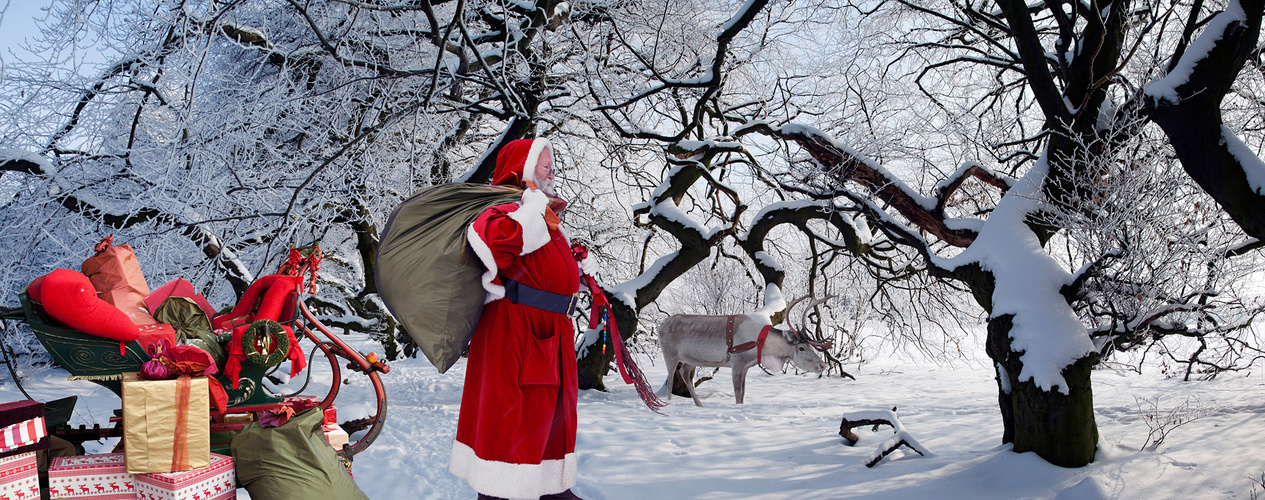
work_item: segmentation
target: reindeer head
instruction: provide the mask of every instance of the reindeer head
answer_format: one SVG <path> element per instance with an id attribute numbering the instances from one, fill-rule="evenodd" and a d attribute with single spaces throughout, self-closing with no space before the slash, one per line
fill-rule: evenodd
<path id="1" fill-rule="evenodd" d="M 814 307 L 834 297 L 832 294 L 819 299 L 815 299 L 805 307 L 798 327 L 790 321 L 792 308 L 809 297 L 805 296 L 795 299 L 787 308 L 787 329 L 777 329 L 773 330 L 780 333 L 790 346 L 792 350 L 790 361 L 801 370 L 821 374 L 827 367 L 818 352 L 828 350 L 831 346 L 830 341 L 822 342 L 813 341 L 805 335 L 803 326 L 806 322 L 808 311 Z"/>

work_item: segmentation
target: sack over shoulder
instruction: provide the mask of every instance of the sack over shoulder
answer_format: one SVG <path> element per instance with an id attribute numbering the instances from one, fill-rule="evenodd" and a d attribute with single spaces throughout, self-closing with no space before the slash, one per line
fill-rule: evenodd
<path id="1" fill-rule="evenodd" d="M 485 210 L 493 206 L 518 201 L 523 191 L 514 188 L 466 183 L 454 183 L 426 188 L 414 194 L 394 210 L 383 232 L 376 258 L 375 273 L 379 296 L 426 357 L 443 373 L 459 359 L 472 334 L 479 317 L 486 295 L 480 280 L 484 267 L 466 241 L 466 228 Z"/>

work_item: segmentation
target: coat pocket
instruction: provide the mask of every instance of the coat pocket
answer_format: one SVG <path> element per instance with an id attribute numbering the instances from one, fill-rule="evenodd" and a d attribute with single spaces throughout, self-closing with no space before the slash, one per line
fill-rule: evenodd
<path id="1" fill-rule="evenodd" d="M 527 334 L 523 340 L 523 349 L 520 367 L 519 385 L 524 386 L 560 386 L 559 350 L 558 344 L 560 335 L 554 335 L 545 339 L 540 339 L 532 334 Z"/>

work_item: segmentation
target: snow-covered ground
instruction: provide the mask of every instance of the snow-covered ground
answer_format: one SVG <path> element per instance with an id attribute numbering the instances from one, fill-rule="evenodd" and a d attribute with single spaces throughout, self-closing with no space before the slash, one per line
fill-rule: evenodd
<path id="1" fill-rule="evenodd" d="M 580 477 L 575 492 L 585 499 L 855 498 L 910 499 L 1051 498 L 1066 499 L 1251 498 L 1265 469 L 1265 401 L 1265 378 L 1258 372 L 1224 375 L 1213 381 L 1183 382 L 1154 373 L 1095 372 L 1094 391 L 1101 445 L 1094 464 L 1077 470 L 1051 466 L 1031 454 L 1015 454 L 1000 443 L 1001 427 L 991 369 L 979 361 L 961 361 L 950 366 L 904 360 L 888 359 L 846 368 L 857 380 L 787 374 L 767 375 L 754 368 L 748 378 L 746 405 L 735 405 L 727 368 L 698 391 L 706 407 L 697 408 L 686 398 L 673 398 L 663 417 L 650 412 L 616 374 L 607 379 L 611 393 L 584 391 L 580 395 L 577 451 Z M 446 470 L 455 428 L 465 365 L 462 361 L 442 376 L 422 358 L 393 362 L 386 381 L 389 401 L 387 426 L 374 444 L 354 461 L 355 480 L 375 500 L 426 498 L 473 499 L 476 493 Z M 837 433 L 843 413 L 894 408 L 906 429 L 932 453 L 924 458 L 902 448 L 871 469 L 863 465 L 891 429 L 858 429 L 862 441 L 849 448 Z M 80 393 L 76 423 L 104 422 L 119 400 L 92 383 L 65 381 L 65 371 L 47 370 L 31 377 L 25 385 L 40 400 Z M 1138 451 L 1150 432 L 1144 418 L 1156 401 L 1163 420 L 1165 411 L 1188 401 L 1191 408 L 1218 408 L 1213 414 L 1183 425 L 1169 434 L 1157 451 Z M 367 411 L 369 385 L 343 372 L 350 382 L 337 399 L 341 418 L 353 418 Z M 642 367 L 656 382 L 664 379 L 664 366 L 642 355 Z M 5 374 L 0 390 L 0 401 L 22 398 Z M 107 451 L 113 443 L 100 443 L 89 451 Z"/>

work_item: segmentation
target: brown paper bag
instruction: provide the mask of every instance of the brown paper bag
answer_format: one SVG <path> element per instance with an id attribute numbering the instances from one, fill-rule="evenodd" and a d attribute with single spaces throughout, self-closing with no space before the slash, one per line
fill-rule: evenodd
<path id="1" fill-rule="evenodd" d="M 210 462 L 209 397 L 206 377 L 188 378 L 169 380 L 138 380 L 135 372 L 123 374 L 123 443 L 127 471 L 132 474 L 178 472 L 208 467 Z"/>
<path id="2" fill-rule="evenodd" d="M 113 235 L 109 235 L 94 247 L 95 254 L 84 261 L 81 266 L 82 273 L 88 276 L 98 294 L 99 298 L 114 305 L 127 314 L 134 324 L 141 325 L 157 323 L 145 306 L 143 299 L 149 295 L 150 291 L 134 253 L 129 245 L 113 245 Z"/>

